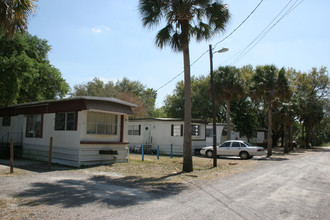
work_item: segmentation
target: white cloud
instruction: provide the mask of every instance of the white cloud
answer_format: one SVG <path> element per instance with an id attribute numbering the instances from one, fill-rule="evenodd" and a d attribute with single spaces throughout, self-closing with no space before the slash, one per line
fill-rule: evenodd
<path id="1" fill-rule="evenodd" d="M 110 27 L 103 25 L 99 26 L 91 27 L 86 27 L 82 28 L 83 31 L 88 32 L 95 34 L 100 34 L 105 33 L 111 31 Z"/>
<path id="2" fill-rule="evenodd" d="M 102 29 L 98 28 L 91 28 L 91 31 L 94 33 L 101 33 L 102 31 Z"/>

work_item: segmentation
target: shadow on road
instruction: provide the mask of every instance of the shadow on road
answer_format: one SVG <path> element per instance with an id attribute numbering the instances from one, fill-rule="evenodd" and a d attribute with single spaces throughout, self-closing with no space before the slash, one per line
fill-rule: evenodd
<path id="1" fill-rule="evenodd" d="M 41 182 L 33 183 L 31 187 L 27 190 L 16 194 L 15 196 L 26 199 L 30 202 L 23 203 L 22 206 L 37 206 L 41 204 L 52 205 L 59 205 L 64 208 L 80 207 L 94 203 L 97 204 L 101 203 L 111 207 L 125 207 L 135 205 L 143 202 L 171 196 L 177 194 L 186 189 L 186 185 L 179 183 L 165 183 L 164 180 L 173 175 L 180 175 L 180 173 L 158 178 L 145 178 L 130 176 L 121 178 L 98 175 L 84 180 L 78 179 L 65 179 L 59 180 L 53 183 L 45 182 Z"/>
<path id="2" fill-rule="evenodd" d="M 288 158 L 280 157 L 268 157 L 270 158 L 266 157 L 261 157 L 263 158 L 259 158 L 255 160 L 268 161 L 281 161 L 290 160 Z"/>
<path id="3" fill-rule="evenodd" d="M 48 163 L 43 161 L 31 160 L 27 159 L 17 158 L 18 159 L 14 159 L 14 171 L 16 167 L 17 168 L 33 172 L 41 173 L 54 171 L 65 170 L 72 170 L 79 169 L 73 167 L 57 164 L 52 164 L 51 169 L 52 170 L 48 170 Z M 9 167 L 10 165 L 10 161 L 7 159 L 0 159 L 0 164 L 5 165 Z"/>

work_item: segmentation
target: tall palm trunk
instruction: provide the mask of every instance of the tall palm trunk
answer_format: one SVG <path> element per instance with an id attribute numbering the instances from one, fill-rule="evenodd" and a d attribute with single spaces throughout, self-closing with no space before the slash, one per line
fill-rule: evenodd
<path id="1" fill-rule="evenodd" d="M 293 141 L 293 124 L 291 121 L 289 129 L 289 147 L 290 145 L 289 149 L 291 152 L 294 148 Z"/>
<path id="2" fill-rule="evenodd" d="M 286 119 L 284 119 L 284 132 L 283 130 L 284 136 L 283 134 L 284 140 L 283 139 L 284 144 L 284 153 L 288 153 L 289 152 L 288 143 L 287 124 Z"/>
<path id="3" fill-rule="evenodd" d="M 230 100 L 226 100 L 227 110 L 227 140 L 230 140 L 231 138 L 231 130 L 230 123 L 231 125 L 230 116 Z"/>
<path id="4" fill-rule="evenodd" d="M 268 149 L 267 153 L 267 157 L 270 157 L 272 154 L 272 112 L 271 99 L 269 99 L 268 102 L 268 138 L 267 145 Z"/>
<path id="5" fill-rule="evenodd" d="M 184 147 L 183 151 L 184 155 L 183 160 L 183 172 L 192 172 L 193 170 L 192 155 L 192 145 L 191 136 L 192 132 L 191 121 L 191 89 L 190 68 L 189 45 L 188 31 L 189 25 L 188 21 L 184 21 L 181 27 L 184 34 L 185 40 L 184 39 L 185 44 L 183 49 L 184 69 L 184 95 L 185 99 L 184 106 Z"/>
<path id="6" fill-rule="evenodd" d="M 306 147 L 305 132 L 304 131 L 305 123 L 303 122 L 299 123 L 301 124 L 301 128 L 302 138 L 302 143 L 301 143 L 303 147 Z"/>

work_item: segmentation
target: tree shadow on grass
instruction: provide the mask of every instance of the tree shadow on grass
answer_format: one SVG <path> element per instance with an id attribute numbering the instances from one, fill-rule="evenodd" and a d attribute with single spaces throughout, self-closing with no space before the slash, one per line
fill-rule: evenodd
<path id="1" fill-rule="evenodd" d="M 52 163 L 51 169 L 49 171 L 48 167 L 48 163 L 47 162 L 34 160 L 29 159 L 15 158 L 13 162 L 14 162 L 14 169 L 18 168 L 24 170 L 32 172 L 42 173 L 47 172 L 57 171 L 68 170 L 76 170 L 77 168 L 59 164 Z M 6 159 L 0 159 L 0 163 L 9 167 L 10 165 L 10 160 Z"/>
<path id="2" fill-rule="evenodd" d="M 260 161 L 281 161 L 290 160 L 288 158 L 282 157 L 274 157 L 270 156 L 272 157 L 262 157 L 255 160 Z"/>
<path id="3" fill-rule="evenodd" d="M 119 178 L 100 175 L 91 177 L 87 179 L 64 179 L 49 183 L 50 182 L 37 182 L 32 184 L 30 188 L 14 195 L 25 199 L 22 201 L 29 201 L 22 204 L 24 206 L 53 205 L 60 206 L 64 208 L 80 207 L 85 205 L 94 204 L 104 204 L 110 207 L 123 207 L 132 206 L 141 203 L 167 197 L 178 194 L 187 188 L 187 186 L 181 183 L 167 182 L 163 180 L 175 174 L 171 174 L 171 175 L 158 178 L 143 178 L 132 176 Z M 174 175 L 181 175 L 179 173 Z"/>

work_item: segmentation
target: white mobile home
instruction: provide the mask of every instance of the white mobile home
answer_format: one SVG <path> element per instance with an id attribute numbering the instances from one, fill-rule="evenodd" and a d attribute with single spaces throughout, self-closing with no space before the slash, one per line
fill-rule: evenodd
<path id="1" fill-rule="evenodd" d="M 128 116 L 133 114 L 131 108 L 137 105 L 113 98 L 95 97 L 84 96 L 58 100 L 42 101 L 16 105 L 3 108 L 0 108 L 0 142 L 4 143 L 8 143 L 10 138 L 14 138 L 15 144 L 22 145 L 22 157 L 27 158 L 48 161 L 50 137 L 53 137 L 53 156 L 52 161 L 56 163 L 79 167 L 85 165 L 121 162 L 127 162 L 127 126 Z"/>
<path id="2" fill-rule="evenodd" d="M 221 123 L 217 123 L 216 126 L 216 131 L 217 145 L 227 140 L 227 124 Z M 250 142 L 256 144 L 262 145 L 267 142 L 266 141 L 266 130 L 264 129 L 258 129 L 254 137 L 250 139 Z M 206 145 L 209 146 L 213 144 L 213 125 L 214 124 L 210 123 L 206 126 Z M 238 132 L 233 130 L 233 126 L 232 125 L 231 130 L 230 139 L 233 140 L 237 139 L 238 140 L 248 141 L 247 137 L 243 136 Z"/>
<path id="3" fill-rule="evenodd" d="M 150 118 L 148 119 L 130 119 L 128 123 L 128 140 L 130 144 L 130 148 L 132 149 L 137 146 L 141 146 L 142 144 L 147 148 L 155 150 L 157 149 L 157 145 L 159 145 L 160 153 L 165 154 L 170 154 L 171 150 L 171 144 L 173 151 L 173 155 L 183 155 L 183 132 L 184 122 L 182 119 L 168 118 Z M 202 120 L 192 120 L 192 153 L 194 154 L 198 151 L 205 146 L 205 131 L 207 122 Z"/>

